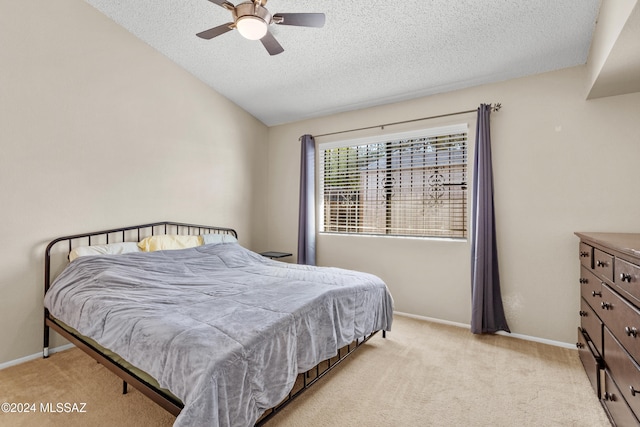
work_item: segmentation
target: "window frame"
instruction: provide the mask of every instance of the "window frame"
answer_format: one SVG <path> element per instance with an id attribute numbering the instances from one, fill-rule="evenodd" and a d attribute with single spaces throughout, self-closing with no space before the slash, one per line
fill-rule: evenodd
<path id="1" fill-rule="evenodd" d="M 471 230 L 469 222 L 470 218 L 469 206 L 471 192 L 469 191 L 470 163 L 471 148 L 469 142 L 469 123 L 463 122 L 456 124 L 425 128 L 409 131 L 377 135 L 318 143 L 317 169 L 317 192 L 318 202 L 317 206 L 318 230 L 319 234 L 328 235 L 359 236 L 380 237 L 410 239 L 426 239 L 467 241 Z M 467 208 L 464 214 L 465 230 L 465 236 L 421 235 L 412 235 L 338 231 L 325 231 L 324 164 L 324 151 L 332 149 L 377 144 L 402 140 L 436 137 L 455 134 L 466 133 L 466 152 L 464 166 L 466 177 L 466 204 Z"/>

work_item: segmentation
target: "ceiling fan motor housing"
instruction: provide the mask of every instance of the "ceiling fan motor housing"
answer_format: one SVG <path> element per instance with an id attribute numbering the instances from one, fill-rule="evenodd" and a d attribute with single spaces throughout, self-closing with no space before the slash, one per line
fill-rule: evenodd
<path id="1" fill-rule="evenodd" d="M 239 4 L 235 7 L 236 23 L 241 19 L 249 17 L 254 18 L 258 18 L 262 20 L 268 25 L 271 23 L 272 17 L 268 10 L 257 3 L 249 2 L 245 2 Z"/>

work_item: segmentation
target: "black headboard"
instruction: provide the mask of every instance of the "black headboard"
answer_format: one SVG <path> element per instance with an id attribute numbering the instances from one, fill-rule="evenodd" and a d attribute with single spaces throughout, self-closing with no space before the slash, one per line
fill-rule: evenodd
<path id="1" fill-rule="evenodd" d="M 232 235 L 237 238 L 237 233 L 234 229 L 215 226 L 192 224 L 168 221 L 158 222 L 84 233 L 60 237 L 53 240 L 47 245 L 45 252 L 44 290 L 47 291 L 51 283 L 51 258 L 54 247 L 64 253 L 67 259 L 69 254 L 74 247 L 121 242 L 139 242 L 146 237 L 156 235 L 165 235 L 169 234 L 182 235 L 221 234 L 227 234 Z"/>

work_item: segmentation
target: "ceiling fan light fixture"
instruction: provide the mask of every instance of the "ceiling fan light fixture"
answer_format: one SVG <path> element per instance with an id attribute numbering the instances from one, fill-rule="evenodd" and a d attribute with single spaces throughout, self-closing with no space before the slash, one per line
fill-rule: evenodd
<path id="1" fill-rule="evenodd" d="M 240 34 L 247 39 L 252 40 L 258 40 L 262 38 L 267 34 L 268 28 L 268 24 L 261 18 L 257 16 L 253 16 L 252 15 L 240 17 L 236 22 L 236 27 Z"/>

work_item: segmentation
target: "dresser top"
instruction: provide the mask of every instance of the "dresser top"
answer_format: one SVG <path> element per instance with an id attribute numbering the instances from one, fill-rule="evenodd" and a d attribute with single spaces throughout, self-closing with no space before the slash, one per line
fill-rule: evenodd
<path id="1" fill-rule="evenodd" d="M 616 233 L 594 232 L 577 232 L 575 233 L 582 241 L 590 241 L 600 245 L 634 257 L 640 257 L 640 233 Z"/>

